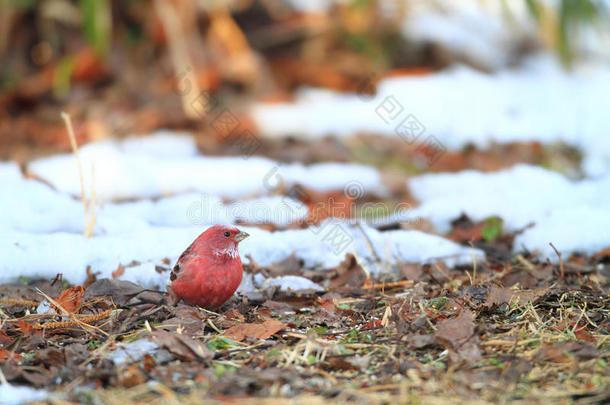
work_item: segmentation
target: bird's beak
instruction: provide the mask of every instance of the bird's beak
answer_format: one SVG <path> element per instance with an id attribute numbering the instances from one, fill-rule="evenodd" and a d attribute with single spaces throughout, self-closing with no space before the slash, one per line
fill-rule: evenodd
<path id="1" fill-rule="evenodd" d="M 249 234 L 245 232 L 241 231 L 235 235 L 234 240 L 237 242 L 239 242 L 243 240 L 249 236 Z"/>

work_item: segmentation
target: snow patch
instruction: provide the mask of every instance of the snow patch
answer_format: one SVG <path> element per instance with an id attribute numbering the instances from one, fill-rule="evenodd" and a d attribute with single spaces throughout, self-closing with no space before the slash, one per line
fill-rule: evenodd
<path id="1" fill-rule="evenodd" d="M 525 248 L 538 251 L 554 260 L 550 241 L 561 251 L 569 253 L 578 251 L 590 254 L 610 245 L 610 201 L 607 197 L 610 189 L 610 175 L 596 179 L 577 181 L 570 181 L 560 174 L 543 168 L 526 165 L 518 165 L 512 168 L 492 173 L 482 173 L 470 170 L 448 174 L 428 174 L 411 179 L 408 183 L 412 195 L 421 202 L 420 206 L 408 212 L 408 217 L 422 217 L 430 219 L 441 232 L 449 232 L 451 221 L 464 213 L 476 222 L 491 216 L 500 216 L 504 221 L 505 229 L 512 231 L 525 228 L 530 223 L 536 224 L 516 238 L 514 247 L 517 251 Z"/>
<path id="2" fill-rule="evenodd" d="M 237 291 L 237 293 L 250 297 L 259 295 L 261 290 L 272 287 L 279 287 L 279 290 L 283 292 L 296 292 L 306 290 L 323 291 L 322 287 L 310 280 L 304 277 L 291 275 L 285 276 L 266 278 L 260 273 L 253 276 L 252 274 L 244 274 L 242 281 Z"/>
<path id="3" fill-rule="evenodd" d="M 138 361 L 142 359 L 146 354 L 150 354 L 159 349 L 159 346 L 154 342 L 144 339 L 140 339 L 135 341 L 120 345 L 119 347 L 112 352 L 106 355 L 105 358 L 114 362 L 115 366 L 119 366 Z"/>
<path id="4" fill-rule="evenodd" d="M 253 157 L 208 157 L 195 155 L 188 145 L 182 145 L 192 141 L 192 137 L 182 135 L 177 139 L 178 147 L 172 148 L 166 134 L 150 136 L 152 138 L 130 138 L 121 141 L 115 140 L 91 143 L 81 147 L 79 152 L 82 165 L 86 194 L 90 195 L 92 176 L 98 201 L 105 201 L 157 197 L 189 192 L 197 192 L 209 195 L 235 199 L 250 196 L 267 195 L 277 191 L 278 187 L 299 184 L 321 191 L 339 190 L 356 180 L 365 193 L 383 193 L 379 172 L 375 168 L 354 164 L 321 163 L 308 166 L 296 164 L 285 165 L 265 158 Z M 27 172 L 46 181 L 59 191 L 77 197 L 81 192 L 76 160 L 71 153 L 34 160 L 27 165 Z"/>
<path id="5" fill-rule="evenodd" d="M 52 396 L 52 394 L 44 390 L 35 389 L 27 386 L 16 386 L 9 384 L 0 384 L 0 405 L 20 405 L 26 403 L 37 401 L 42 401 Z"/>
<path id="6" fill-rule="evenodd" d="M 427 75 L 385 78 L 378 83 L 376 96 L 365 99 L 362 95 L 341 93 L 317 89 L 304 89 L 297 93 L 295 103 L 260 103 L 253 106 L 251 113 L 262 133 L 268 136 L 302 136 L 306 138 L 329 136 L 352 136 L 359 133 L 373 133 L 398 138 L 397 129 L 410 115 L 420 122 L 423 131 L 411 134 L 415 145 L 421 144 L 432 135 L 446 148 L 459 150 L 469 143 L 485 149 L 492 143 L 530 142 L 537 141 L 548 143 L 562 141 L 582 149 L 589 155 L 597 157 L 596 166 L 590 169 L 610 171 L 610 115 L 606 112 L 605 100 L 610 91 L 610 68 L 605 65 L 582 66 L 568 73 L 551 55 L 534 56 L 517 69 L 504 70 L 492 75 L 479 72 L 465 66 L 460 66 Z"/>

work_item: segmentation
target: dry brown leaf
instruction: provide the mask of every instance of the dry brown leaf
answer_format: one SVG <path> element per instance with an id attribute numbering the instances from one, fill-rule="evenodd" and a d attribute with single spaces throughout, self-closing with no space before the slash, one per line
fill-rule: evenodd
<path id="1" fill-rule="evenodd" d="M 329 289 L 342 288 L 349 288 L 347 289 L 359 288 L 367 278 L 367 274 L 355 258 L 351 253 L 347 253 L 344 259 L 335 270 L 338 275 L 330 281 Z"/>
<path id="2" fill-rule="evenodd" d="M 439 322 L 435 336 L 444 345 L 454 348 L 458 348 L 469 340 L 474 335 L 474 314 L 469 310 L 462 310 L 457 317 Z"/>
<path id="3" fill-rule="evenodd" d="M 599 260 L 605 259 L 606 258 L 610 258 L 610 246 L 594 254 L 593 257 Z"/>
<path id="4" fill-rule="evenodd" d="M 600 352 L 593 346 L 584 342 L 572 341 L 556 343 L 544 343 L 536 353 L 532 360 L 535 362 L 549 361 L 557 363 L 568 363 L 574 361 L 575 359 L 582 360 L 588 360 L 599 356 Z"/>
<path id="5" fill-rule="evenodd" d="M 73 313 L 77 312 L 81 305 L 85 289 L 83 286 L 75 286 L 66 290 L 58 297 L 56 301 L 58 305 L 59 305 L 69 313 Z"/>
<path id="6" fill-rule="evenodd" d="M 23 335 L 26 336 L 36 333 L 38 333 L 41 331 L 36 330 L 30 323 L 26 322 L 21 319 L 17 319 L 17 325 Z"/>
<path id="7" fill-rule="evenodd" d="M 335 303 L 331 299 L 327 298 L 321 298 L 316 301 L 316 305 L 320 306 L 319 307 L 324 309 L 329 312 L 334 313 L 336 309 Z"/>
<path id="8" fill-rule="evenodd" d="M 16 353 L 8 350 L 3 347 L 0 347 L 0 362 L 3 362 L 7 360 L 11 360 L 20 361 L 21 357 L 19 353 Z"/>
<path id="9" fill-rule="evenodd" d="M 235 309 L 230 309 L 225 315 L 225 317 L 230 320 L 236 321 L 243 322 L 245 321 L 245 317 L 238 311 Z"/>
<path id="10" fill-rule="evenodd" d="M 515 290 L 508 288 L 497 287 L 493 286 L 490 290 L 484 305 L 488 308 L 505 304 L 509 304 L 516 301 L 523 305 L 527 304 L 529 302 L 535 303 L 535 301 L 546 293 L 547 289 L 529 290 Z"/>
<path id="11" fill-rule="evenodd" d="M 122 387 L 129 388 L 144 383 L 146 379 L 145 375 L 141 372 L 138 365 L 132 365 L 125 369 L 122 373 L 119 378 L 119 383 Z"/>
<path id="12" fill-rule="evenodd" d="M 161 347 L 166 349 L 175 355 L 181 360 L 190 362 L 196 360 L 207 361 L 212 359 L 214 355 L 202 342 L 199 342 L 183 334 L 173 333 L 161 330 L 156 330 L 151 332 L 151 335 L 154 341 Z"/>
<path id="13" fill-rule="evenodd" d="M 243 340 L 246 338 L 267 339 L 284 328 L 286 324 L 280 321 L 273 319 L 269 319 L 260 324 L 245 323 L 231 327 L 224 332 L 223 336 L 238 342 Z"/>
<path id="14" fill-rule="evenodd" d="M 134 283 L 125 280 L 105 279 L 100 279 L 91 284 L 86 290 L 85 298 L 89 298 L 101 296 L 111 296 L 116 304 L 120 306 L 126 304 L 130 299 L 146 290 Z"/>
<path id="15" fill-rule="evenodd" d="M 124 276 L 125 268 L 122 264 L 119 264 L 116 270 L 111 273 L 112 277 L 113 278 L 115 279 L 121 277 L 123 274 Z"/>

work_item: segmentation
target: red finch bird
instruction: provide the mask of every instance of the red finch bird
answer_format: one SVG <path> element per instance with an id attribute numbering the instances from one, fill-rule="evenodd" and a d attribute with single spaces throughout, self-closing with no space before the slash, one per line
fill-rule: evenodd
<path id="1" fill-rule="evenodd" d="M 230 298 L 239 286 L 242 279 L 242 264 L 238 252 L 238 243 L 250 235 L 232 226 L 216 225 L 209 228 L 198 237 L 180 256 L 170 275 L 171 284 L 168 289 L 171 303 L 175 305 L 181 298 L 189 304 L 196 305 L 209 309 L 217 309 Z"/>

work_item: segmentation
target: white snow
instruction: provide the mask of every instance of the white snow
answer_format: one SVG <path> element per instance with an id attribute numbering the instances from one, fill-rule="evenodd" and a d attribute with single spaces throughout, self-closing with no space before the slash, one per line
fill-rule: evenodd
<path id="1" fill-rule="evenodd" d="M 450 1 L 442 1 L 442 13 L 438 8 L 432 7 L 426 2 L 415 3 L 402 24 L 403 35 L 413 41 L 424 43 L 433 43 L 440 44 L 448 51 L 487 69 L 497 69 L 507 64 L 520 40 L 535 33 L 532 19 L 528 16 L 524 1 L 506 2 L 506 7 L 511 9 L 512 24 L 507 24 L 506 10 L 501 10 L 500 2 L 490 2 L 483 6 L 482 2 L 474 2 L 464 1 L 458 2 Z"/>
<path id="2" fill-rule="evenodd" d="M 317 284 L 306 278 L 292 275 L 264 279 L 264 277 L 259 274 L 260 277 L 259 284 L 264 287 L 273 286 L 278 286 L 283 291 L 295 291 L 304 290 L 323 291 L 323 289 Z"/>
<path id="3" fill-rule="evenodd" d="M 142 264 L 126 267 L 122 278 L 145 286 L 158 287 L 165 285 L 169 274 L 156 271 L 156 265 L 162 265 L 163 258 L 169 258 L 172 264 L 181 253 L 204 228 L 186 228 L 151 227 L 146 229 L 109 236 L 97 236 L 87 239 L 79 234 L 62 233 L 40 234 L 6 230 L 0 236 L 0 248 L 4 259 L 0 264 L 0 282 L 12 282 L 19 276 L 52 278 L 56 273 L 63 273 L 64 279 L 72 283 L 82 283 L 86 277 L 85 268 L 90 265 L 92 271 L 101 273 L 99 277 L 111 277 L 111 273 L 121 264 L 126 265 L 135 260 Z M 293 252 L 310 268 L 328 268 L 338 265 L 343 259 L 346 252 L 355 251 L 365 260 L 375 266 L 372 253 L 360 234 L 346 224 L 335 224 L 312 230 L 308 229 L 270 232 L 255 228 L 241 227 L 252 236 L 240 244 L 240 256 L 247 264 L 249 255 L 262 267 L 288 258 Z M 471 250 L 455 244 L 443 238 L 414 231 L 401 231 L 382 233 L 369 228 L 367 232 L 381 258 L 391 264 L 397 263 L 397 259 L 412 261 L 425 261 L 444 260 L 450 263 L 468 263 L 471 259 Z M 346 232 L 348 243 L 337 249 L 333 243 L 339 238 Z M 377 272 L 384 269 L 382 263 L 372 269 Z M 480 252 L 476 252 L 479 259 L 485 256 Z"/>
<path id="4" fill-rule="evenodd" d="M 308 208 L 301 202 L 288 197 L 276 196 L 260 198 L 249 200 L 235 202 L 227 207 L 230 213 L 230 217 L 247 223 L 256 224 L 272 223 L 281 226 L 286 226 L 290 224 L 307 218 L 308 214 Z"/>
<path id="5" fill-rule="evenodd" d="M 610 116 L 607 112 L 605 99 L 610 92 L 610 68 L 605 65 L 582 66 L 568 73 L 550 56 L 541 55 L 527 61 L 523 66 L 489 75 L 461 65 L 430 75 L 387 78 L 379 81 L 376 96 L 369 99 L 356 95 L 317 89 L 301 89 L 293 103 L 259 103 L 253 107 L 251 113 L 262 133 L 268 136 L 300 135 L 307 138 L 331 135 L 347 137 L 366 132 L 398 138 L 396 130 L 402 122 L 412 116 L 421 124 L 422 130 L 413 135 L 415 147 L 433 135 L 446 149 L 459 149 L 470 143 L 483 148 L 494 142 L 501 143 L 538 141 L 544 143 L 562 141 L 580 148 L 596 159 L 588 165 L 599 174 L 610 169 Z"/>
<path id="6" fill-rule="evenodd" d="M 272 287 L 279 287 L 279 291 L 288 292 L 292 291 L 297 292 L 303 290 L 323 291 L 322 287 L 310 280 L 304 277 L 291 275 L 266 278 L 261 274 L 259 273 L 254 276 L 250 274 L 244 274 L 242 281 L 237 291 L 237 293 L 250 297 L 255 296 L 261 292 L 259 291 Z"/>
<path id="7" fill-rule="evenodd" d="M 82 164 L 86 195 L 90 196 L 92 176 L 98 201 L 159 197 L 188 192 L 197 192 L 227 198 L 241 198 L 254 195 L 268 195 L 281 185 L 290 186 L 298 183 L 320 191 L 342 189 L 356 178 L 365 192 L 381 193 L 379 174 L 375 169 L 361 165 L 349 164 L 320 163 L 306 167 L 300 164 L 283 165 L 268 159 L 253 157 L 209 157 L 194 155 L 190 143 L 193 139 L 185 136 L 178 138 L 178 147 L 169 147 L 166 132 L 144 138 L 131 138 L 121 141 L 105 141 L 84 145 L 79 152 Z M 72 153 L 34 160 L 28 164 L 27 171 L 50 184 L 59 191 L 79 197 L 81 192 L 76 160 Z"/>
<path id="8" fill-rule="evenodd" d="M 9 384 L 0 384 L 0 405 L 20 405 L 26 403 L 37 401 L 42 401 L 50 397 L 50 393 L 44 390 L 35 389 L 27 386 L 16 386 Z"/>
<path id="9" fill-rule="evenodd" d="M 576 181 L 570 181 L 560 174 L 540 167 L 518 165 L 512 168 L 492 173 L 482 173 L 470 170 L 452 174 L 427 174 L 412 179 L 407 183 L 412 195 L 421 202 L 420 206 L 407 213 L 407 217 L 428 217 L 442 233 L 450 229 L 450 221 L 464 213 L 474 220 L 479 221 L 491 216 L 500 216 L 507 230 L 519 230 L 534 222 L 535 226 L 527 230 L 516 238 L 514 248 L 519 251 L 524 247 L 531 250 L 537 250 L 549 258 L 555 258 L 549 242 L 553 243 L 560 251 L 567 252 L 581 251 L 590 254 L 610 245 L 610 202 L 608 198 L 610 187 L 610 175 L 596 179 Z"/>
<path id="10" fill-rule="evenodd" d="M 105 358 L 113 361 L 116 366 L 124 365 L 141 360 L 146 354 L 150 354 L 160 348 L 156 343 L 146 339 L 138 339 L 138 340 L 123 344 L 120 344 L 118 348 L 106 355 Z"/>
<path id="11" fill-rule="evenodd" d="M 88 266 L 101 277 L 110 277 L 120 264 L 126 267 L 122 278 L 145 286 L 162 287 L 168 279 L 166 259 L 173 263 L 187 246 L 207 227 L 216 223 L 271 223 L 285 225 L 308 216 L 307 208 L 300 202 L 276 195 L 239 200 L 225 205 L 218 196 L 190 192 L 156 200 L 146 199 L 136 201 L 107 203 L 97 209 L 95 232 L 91 238 L 83 238 L 84 216 L 80 201 L 33 179 L 25 179 L 15 165 L 3 163 L 0 167 L 0 182 L 12 192 L 0 194 L 0 209 L 11 214 L 0 216 L 0 282 L 12 282 L 19 276 L 49 278 L 60 272 L 68 282 L 79 284 L 85 280 Z M 364 227 L 382 263 L 378 263 L 360 230 L 344 222 L 329 221 L 318 227 L 270 232 L 262 229 L 239 226 L 252 235 L 240 244 L 240 254 L 245 263 L 251 257 L 262 266 L 284 260 L 294 253 L 310 268 L 329 268 L 339 264 L 347 252 L 356 252 L 376 272 L 386 270 L 399 260 L 422 261 L 444 260 L 450 263 L 458 262 L 467 263 L 472 259 L 470 250 L 434 235 L 403 231 L 380 233 L 372 228 Z M 274 193 L 281 188 L 286 178 L 302 178 L 305 184 L 335 185 L 338 189 L 346 185 L 345 192 L 356 194 L 364 193 L 366 183 L 373 189 L 377 171 L 368 167 L 350 165 L 330 164 L 309 169 L 297 166 L 277 166 L 265 180 L 257 180 Z M 303 280 L 288 278 L 271 282 L 295 290 L 314 287 Z M 151 159 L 160 152 L 145 146 L 147 153 L 139 152 L 142 158 Z M 183 153 L 186 148 L 165 146 L 166 151 Z M 214 172 L 222 171 L 226 162 L 217 159 Z M 140 172 L 154 170 L 152 165 L 139 167 Z M 174 164 L 188 166 L 190 161 L 186 158 Z M 180 145 L 187 139 L 181 136 L 177 141 Z M 357 182 L 348 182 L 351 173 Z M 257 161 L 244 161 L 257 167 Z M 142 139 L 137 141 L 143 146 L 147 143 Z M 152 137 L 152 145 L 159 139 Z M 64 160 L 73 159 L 70 154 Z M 39 161 L 39 167 L 46 166 Z"/>
<path id="12" fill-rule="evenodd" d="M 555 263 L 558 259 L 549 243 L 551 241 L 560 252 L 581 252 L 592 254 L 610 246 L 610 207 L 606 206 L 593 207 L 585 205 L 569 208 L 563 208 L 553 209 L 545 216 L 536 221 L 537 225 L 515 238 L 515 250 L 520 250 L 524 247 L 540 252 L 544 257 L 548 257 Z"/>

